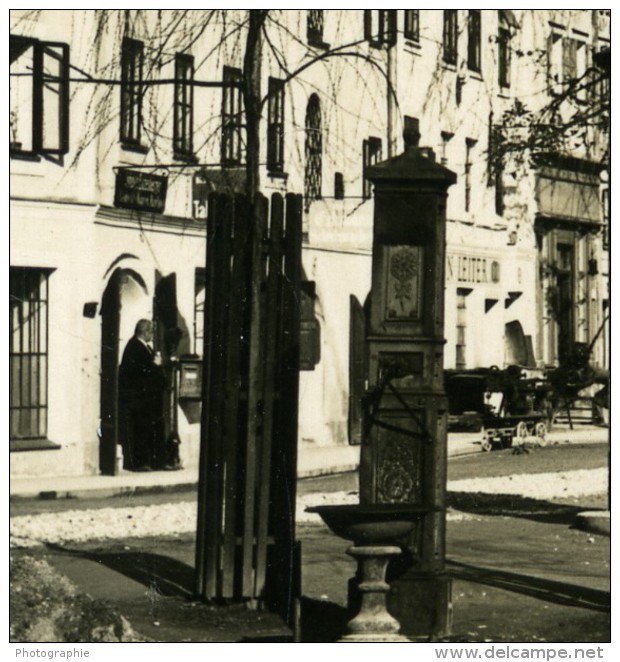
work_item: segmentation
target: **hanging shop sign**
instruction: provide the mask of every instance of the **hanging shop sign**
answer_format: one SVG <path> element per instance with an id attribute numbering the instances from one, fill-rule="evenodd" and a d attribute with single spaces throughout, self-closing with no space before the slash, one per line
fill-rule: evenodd
<path id="1" fill-rule="evenodd" d="M 129 209 L 159 213 L 164 213 L 167 190 L 167 177 L 125 169 L 119 169 L 116 175 L 116 182 L 114 204 L 118 207 Z"/>

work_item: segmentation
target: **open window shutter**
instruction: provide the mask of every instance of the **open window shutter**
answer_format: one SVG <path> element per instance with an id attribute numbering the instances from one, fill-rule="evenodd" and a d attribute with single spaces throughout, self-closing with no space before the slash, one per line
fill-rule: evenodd
<path id="1" fill-rule="evenodd" d="M 366 369 L 365 355 L 366 351 L 365 336 L 365 317 L 362 305 L 355 296 L 350 295 L 350 326 L 349 351 L 349 444 L 361 444 L 363 416 L 362 401 L 365 391 Z"/>
<path id="2" fill-rule="evenodd" d="M 41 67 L 39 75 L 40 83 L 40 89 L 38 93 L 41 113 L 39 144 L 41 153 L 61 155 L 69 152 L 69 45 L 51 42 L 45 42 L 38 45 L 38 57 Z"/>
<path id="3" fill-rule="evenodd" d="M 382 28 L 385 32 L 382 36 L 384 42 L 390 46 L 395 46 L 397 39 L 397 10 L 382 10 L 382 17 L 381 24 Z"/>

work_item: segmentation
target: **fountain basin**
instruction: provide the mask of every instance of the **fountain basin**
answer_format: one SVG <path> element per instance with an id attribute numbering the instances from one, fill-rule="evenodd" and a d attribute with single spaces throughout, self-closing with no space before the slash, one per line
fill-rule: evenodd
<path id="1" fill-rule="evenodd" d="M 317 506 L 306 508 L 307 512 L 318 513 L 333 533 L 358 545 L 378 545 L 385 544 L 392 545 L 404 538 L 413 530 L 417 522 L 430 511 L 427 507 L 408 504 L 400 504 L 387 503 L 383 504 L 357 504 Z"/>

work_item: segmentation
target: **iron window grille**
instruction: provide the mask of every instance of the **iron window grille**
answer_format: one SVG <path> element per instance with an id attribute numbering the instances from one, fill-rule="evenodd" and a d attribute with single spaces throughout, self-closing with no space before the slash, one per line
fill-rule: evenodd
<path id="1" fill-rule="evenodd" d="M 143 79 L 144 61 L 144 47 L 143 42 L 128 38 L 124 38 L 122 43 L 121 64 L 121 124 L 120 137 L 122 143 L 131 146 L 141 146 L 142 118 L 144 91 Z"/>
<path id="2" fill-rule="evenodd" d="M 174 109 L 174 117 L 173 146 L 175 156 L 183 158 L 193 158 L 193 99 L 194 59 L 191 55 L 183 54 L 176 54 L 175 59 Z"/>
<path id="3" fill-rule="evenodd" d="M 376 137 L 371 137 L 363 141 L 363 199 L 370 199 L 372 192 L 371 182 L 367 178 L 367 169 L 382 160 L 382 142 L 380 138 Z"/>
<path id="4" fill-rule="evenodd" d="M 267 167 L 269 172 L 274 173 L 282 173 L 284 169 L 284 109 L 285 93 L 284 80 L 273 78 L 269 78 L 268 89 L 268 113 L 267 136 Z"/>
<path id="5" fill-rule="evenodd" d="M 404 37 L 409 40 L 419 42 L 420 40 L 420 31 L 419 10 L 404 10 Z"/>
<path id="6" fill-rule="evenodd" d="M 397 29 L 397 14 L 396 10 L 364 10 L 364 38 L 368 41 L 370 46 L 377 48 L 384 46 L 382 45 L 392 46 L 396 43 Z"/>
<path id="7" fill-rule="evenodd" d="M 242 72 L 239 68 L 223 67 L 223 79 L 224 83 L 222 101 L 222 126 L 221 149 L 221 159 L 222 165 L 232 166 L 241 164 L 243 160 L 243 130 L 244 124 L 242 90 Z"/>
<path id="8" fill-rule="evenodd" d="M 51 270 L 34 268 L 10 267 L 10 440 L 33 439 L 45 439 L 47 435 L 48 410 L 48 278 Z"/>
<path id="9" fill-rule="evenodd" d="M 478 73 L 481 71 L 481 10 L 470 10 L 468 16 L 468 69 Z"/>
<path id="10" fill-rule="evenodd" d="M 304 193 L 306 210 L 308 210 L 312 200 L 320 199 L 322 196 L 322 135 L 321 112 L 320 101 L 317 95 L 313 94 L 308 101 L 305 122 L 305 189 Z"/>
<path id="11" fill-rule="evenodd" d="M 443 21 L 443 59 L 446 64 L 456 65 L 458 50 L 457 44 L 458 34 L 458 17 L 457 10 L 444 10 Z"/>
<path id="12" fill-rule="evenodd" d="M 10 156 L 59 156 L 69 153 L 69 45 L 58 42 L 46 42 L 23 36 L 10 35 Z"/>

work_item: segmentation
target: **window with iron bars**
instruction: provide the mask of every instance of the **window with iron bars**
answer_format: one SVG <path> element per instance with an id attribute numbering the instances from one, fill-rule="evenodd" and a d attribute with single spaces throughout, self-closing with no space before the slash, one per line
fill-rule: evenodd
<path id="1" fill-rule="evenodd" d="M 372 192 L 371 182 L 367 178 L 367 168 L 383 160 L 382 159 L 382 142 L 380 138 L 376 137 L 370 137 L 363 142 L 363 199 L 370 199 Z"/>
<path id="2" fill-rule="evenodd" d="M 48 279 L 51 270 L 26 267 L 10 267 L 10 274 L 10 429 L 10 440 L 33 439 L 45 439 L 47 435 L 48 409 L 47 395 L 48 391 Z"/>
<path id="3" fill-rule="evenodd" d="M 69 45 L 57 42 L 46 42 L 31 38 L 10 34 L 10 156 L 36 157 L 41 156 L 61 156 L 69 152 Z"/>
<path id="4" fill-rule="evenodd" d="M 143 74 L 144 66 L 144 47 L 143 42 L 128 38 L 124 38 L 122 43 L 121 64 L 121 123 L 120 138 L 122 143 L 131 146 L 141 146 L 143 100 L 144 96 Z"/>
<path id="5" fill-rule="evenodd" d="M 419 10 L 404 10 L 404 37 L 409 40 L 419 42 L 420 40 L 420 14 Z"/>
<path id="6" fill-rule="evenodd" d="M 284 169 L 284 110 L 285 92 L 284 81 L 280 79 L 270 78 L 268 85 L 268 112 L 267 135 L 267 168 L 270 173 L 282 173 Z"/>
<path id="7" fill-rule="evenodd" d="M 305 122 L 305 185 L 304 198 L 306 210 L 308 210 L 312 200 L 320 199 L 322 191 L 322 137 L 321 110 L 319 97 L 314 93 L 308 101 Z"/>
<path id="8" fill-rule="evenodd" d="M 222 165 L 240 165 L 243 161 L 243 129 L 244 125 L 242 91 L 241 87 L 242 79 L 242 72 L 239 68 L 223 67 L 223 80 L 225 84 L 222 91 L 222 126 L 221 149 L 221 159 Z"/>
<path id="9" fill-rule="evenodd" d="M 186 54 L 176 54 L 175 59 L 174 111 L 174 122 L 173 141 L 174 153 L 176 157 L 189 158 L 193 157 L 193 90 L 194 68 L 194 58 Z"/>
<path id="10" fill-rule="evenodd" d="M 457 47 L 458 31 L 458 17 L 457 10 L 444 10 L 443 19 L 443 59 L 446 64 L 456 65 L 458 51 Z"/>

